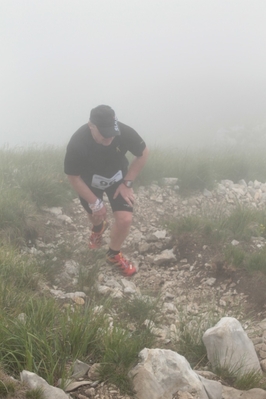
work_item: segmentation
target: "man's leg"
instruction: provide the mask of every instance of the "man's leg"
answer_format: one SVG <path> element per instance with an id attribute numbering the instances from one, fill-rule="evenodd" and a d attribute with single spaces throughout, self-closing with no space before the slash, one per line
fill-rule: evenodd
<path id="1" fill-rule="evenodd" d="M 133 215 L 132 212 L 122 211 L 116 211 L 113 213 L 114 217 L 114 222 L 111 229 L 110 238 L 110 242 L 109 247 L 114 251 L 120 251 L 122 245 L 129 233 Z"/>
<path id="2" fill-rule="evenodd" d="M 97 226 L 101 225 L 104 219 L 101 215 L 100 217 L 92 214 L 89 214 L 88 212 L 88 216 L 90 221 L 92 225 L 96 227 Z"/>
<path id="3" fill-rule="evenodd" d="M 132 212 L 124 211 L 116 211 L 112 214 L 114 214 L 114 222 L 111 229 L 109 249 L 107 253 L 107 262 L 114 265 L 118 266 L 124 275 L 129 277 L 136 273 L 137 270 L 135 266 L 122 255 L 121 250 L 122 245 L 129 233 L 130 228 L 132 221 Z"/>
<path id="4" fill-rule="evenodd" d="M 96 249 L 101 247 L 102 243 L 102 235 L 108 226 L 108 224 L 106 220 L 105 221 L 105 216 L 97 216 L 97 214 L 92 214 L 92 212 L 87 202 L 81 197 L 80 196 L 80 201 L 87 213 L 90 221 L 92 225 L 92 230 L 88 244 L 90 249 Z M 101 190 L 94 189 L 90 187 L 90 188 L 98 198 L 102 199 L 103 195 L 103 191 Z"/>
<path id="5" fill-rule="evenodd" d="M 92 229 L 88 245 L 90 249 L 97 249 L 101 247 L 102 245 L 102 236 L 108 226 L 108 223 L 105 218 L 99 217 L 93 217 L 96 215 L 92 215 L 88 214 L 90 222 L 93 224 Z"/>

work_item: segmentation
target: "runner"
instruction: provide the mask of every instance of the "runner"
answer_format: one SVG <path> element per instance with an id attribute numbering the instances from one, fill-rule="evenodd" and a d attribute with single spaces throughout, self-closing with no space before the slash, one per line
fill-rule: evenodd
<path id="1" fill-rule="evenodd" d="M 118 121 L 112 108 L 106 105 L 100 105 L 91 110 L 89 122 L 78 129 L 71 138 L 67 148 L 64 165 L 64 169 L 72 186 L 77 193 L 84 208 L 88 213 L 92 226 L 92 231 L 89 242 L 89 248 L 94 249 L 100 248 L 102 244 L 102 236 L 108 225 L 106 218 L 106 208 L 102 198 L 105 191 L 110 203 L 114 217 L 114 222 L 111 228 L 109 248 L 106 257 L 108 263 L 118 266 L 126 277 L 136 273 L 136 267 L 121 254 L 121 246 L 128 235 L 132 221 L 134 200 L 133 183 L 147 161 L 148 151 L 145 142 L 134 129 Z M 130 151 L 134 156 L 130 166 L 125 154 Z"/>

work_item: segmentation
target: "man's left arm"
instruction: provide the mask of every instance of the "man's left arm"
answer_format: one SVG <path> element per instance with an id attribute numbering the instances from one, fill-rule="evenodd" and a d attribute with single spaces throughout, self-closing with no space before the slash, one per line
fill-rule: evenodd
<path id="1" fill-rule="evenodd" d="M 124 177 L 124 180 L 129 180 L 134 181 L 139 174 L 140 172 L 143 168 L 147 161 L 148 155 L 148 150 L 146 146 L 145 149 L 143 151 L 142 156 L 138 157 L 134 157 L 134 158 L 130 165 L 127 173 Z"/>
<path id="2" fill-rule="evenodd" d="M 148 158 L 148 150 L 146 146 L 143 151 L 142 156 L 134 158 L 130 165 L 127 173 L 124 177 L 124 180 L 134 181 L 141 171 L 146 163 Z M 120 194 L 126 201 L 130 206 L 133 206 L 134 200 L 134 196 L 133 189 L 131 188 L 125 187 L 127 186 L 123 183 L 118 186 L 118 187 L 114 195 L 114 199 L 115 198 Z"/>

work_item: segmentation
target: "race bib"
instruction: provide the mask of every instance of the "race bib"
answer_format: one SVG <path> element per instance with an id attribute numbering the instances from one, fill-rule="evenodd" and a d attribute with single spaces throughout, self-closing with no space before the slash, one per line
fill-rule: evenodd
<path id="1" fill-rule="evenodd" d="M 113 177 L 109 178 L 104 177 L 99 175 L 94 174 L 92 178 L 92 181 L 91 186 L 95 188 L 104 190 L 111 186 L 115 183 L 123 179 L 122 171 L 120 169 Z"/>

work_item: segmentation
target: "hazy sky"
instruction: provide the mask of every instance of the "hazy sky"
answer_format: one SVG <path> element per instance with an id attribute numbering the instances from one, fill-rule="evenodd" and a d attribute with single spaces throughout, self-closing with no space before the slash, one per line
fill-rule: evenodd
<path id="1" fill-rule="evenodd" d="M 71 136 L 80 126 L 88 121 L 90 109 L 100 104 L 108 104 L 114 108 L 119 119 L 134 128 L 151 144 L 200 142 L 219 128 L 240 124 L 252 125 L 266 121 L 266 0 L 0 0 L 0 12 L 1 56 L 0 71 L 1 99 L 0 144 L 20 145 L 30 143 L 66 144 Z"/>

